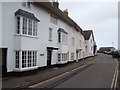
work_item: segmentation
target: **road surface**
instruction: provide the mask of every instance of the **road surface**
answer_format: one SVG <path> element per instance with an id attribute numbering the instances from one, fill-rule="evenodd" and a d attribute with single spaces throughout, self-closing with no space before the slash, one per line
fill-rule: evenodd
<path id="1" fill-rule="evenodd" d="M 115 59 L 113 59 L 110 55 L 102 54 L 98 54 L 98 57 L 97 55 L 95 61 L 88 64 L 82 67 L 78 68 L 75 70 L 71 70 L 71 72 L 67 72 L 64 74 L 58 77 L 56 77 L 52 79 L 48 80 L 38 84 L 35 85 L 37 86 L 33 88 L 111 88 L 112 82 L 113 84 L 113 79 L 117 63 Z"/>

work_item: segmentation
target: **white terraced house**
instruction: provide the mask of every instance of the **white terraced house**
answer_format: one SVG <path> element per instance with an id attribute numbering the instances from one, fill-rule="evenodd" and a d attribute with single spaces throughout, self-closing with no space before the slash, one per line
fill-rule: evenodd
<path id="1" fill-rule="evenodd" d="M 96 55 L 97 51 L 96 47 L 97 49 L 96 43 L 94 38 L 93 31 L 91 30 L 86 30 L 84 31 L 85 43 L 86 43 L 85 47 L 85 51 L 86 57 L 92 56 Z"/>
<path id="2" fill-rule="evenodd" d="M 49 66 L 57 64 L 62 64 L 73 61 L 78 61 L 78 60 L 86 57 L 85 54 L 85 42 L 84 33 L 80 27 L 68 16 L 68 13 L 66 9 L 64 12 L 59 9 L 59 3 L 57 2 L 38 2 L 30 1 L 32 2 L 27 2 L 23 1 L 25 2 L 2 2 L 2 13 L 2 30 L 0 30 L 1 33 L 2 31 L 2 43 L 0 47 L 2 51 L 0 54 L 2 57 L 2 70 L 4 76 L 7 72 L 20 72 L 32 70 L 37 69 L 40 67 Z"/>

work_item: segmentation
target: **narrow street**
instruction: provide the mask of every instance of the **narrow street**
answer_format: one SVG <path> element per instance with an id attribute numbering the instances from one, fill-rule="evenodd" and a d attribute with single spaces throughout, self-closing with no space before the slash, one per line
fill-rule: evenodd
<path id="1" fill-rule="evenodd" d="M 97 58 L 95 59 L 97 60 L 93 60 L 95 61 L 88 64 L 83 66 L 83 67 L 72 70 L 70 72 L 66 72 L 66 73 L 59 77 L 56 77 L 52 79 L 42 82 L 32 86 L 29 86 L 29 88 L 111 88 L 113 81 L 113 79 L 115 71 L 117 64 L 116 60 L 114 59 L 109 55 L 102 54 L 98 54 Z"/>

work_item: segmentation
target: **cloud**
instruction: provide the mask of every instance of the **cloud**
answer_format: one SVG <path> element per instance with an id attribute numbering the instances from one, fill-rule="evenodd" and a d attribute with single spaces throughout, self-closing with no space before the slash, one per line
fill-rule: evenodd
<path id="1" fill-rule="evenodd" d="M 76 22 L 78 23 L 80 27 L 84 30 L 85 29 L 90 29 L 94 30 L 95 40 L 97 41 L 98 47 L 106 45 L 106 46 L 109 45 L 107 46 L 113 45 L 110 43 L 114 42 L 115 43 L 115 47 L 117 47 L 118 43 L 118 35 L 117 37 L 118 29 L 118 4 L 114 2 L 106 2 L 102 3 L 104 2 L 99 3 L 93 2 L 95 3 L 86 2 L 88 3 L 82 2 L 83 3 L 79 2 L 74 2 L 70 3 L 62 2 L 64 3 L 60 3 L 60 6 L 62 10 L 66 9 L 67 7 L 69 11 L 69 16 Z"/>

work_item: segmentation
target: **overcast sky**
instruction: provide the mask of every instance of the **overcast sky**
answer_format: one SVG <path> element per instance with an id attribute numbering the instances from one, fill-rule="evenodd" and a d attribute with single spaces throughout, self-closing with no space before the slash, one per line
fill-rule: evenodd
<path id="1" fill-rule="evenodd" d="M 74 1 L 70 2 L 65 2 L 61 1 L 60 4 L 60 8 L 61 10 L 65 10 L 67 7 L 69 14 L 69 16 L 84 30 L 93 30 L 95 39 L 98 46 L 98 48 L 99 50 L 99 47 L 106 46 L 112 46 L 114 45 L 117 49 L 118 45 L 118 2 L 92 2 L 88 1 L 84 2 L 78 2 Z"/>

